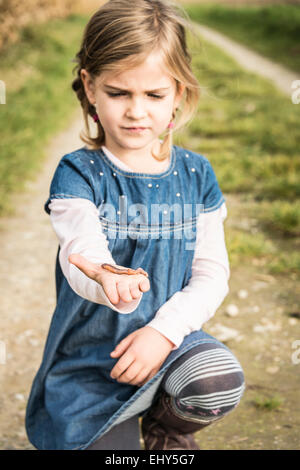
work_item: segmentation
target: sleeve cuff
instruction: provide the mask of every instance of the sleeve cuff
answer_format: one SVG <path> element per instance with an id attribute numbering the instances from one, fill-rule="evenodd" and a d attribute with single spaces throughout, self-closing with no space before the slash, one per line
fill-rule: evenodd
<path id="1" fill-rule="evenodd" d="M 153 328 L 158 331 L 168 339 L 174 343 L 176 345 L 172 348 L 172 352 L 173 350 L 177 350 L 183 341 L 184 337 L 181 333 L 177 331 L 172 327 L 170 325 L 170 320 L 158 319 L 153 318 L 155 319 L 151 320 L 147 325 L 144 326 L 149 326 Z"/>

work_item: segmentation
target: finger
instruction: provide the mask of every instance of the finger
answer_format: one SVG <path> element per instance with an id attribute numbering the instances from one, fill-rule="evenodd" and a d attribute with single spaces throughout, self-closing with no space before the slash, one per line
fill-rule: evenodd
<path id="1" fill-rule="evenodd" d="M 136 299 L 140 297 L 141 295 L 141 293 L 137 284 L 133 284 L 129 286 L 130 291 L 132 298 Z"/>
<path id="2" fill-rule="evenodd" d="M 144 277 L 140 280 L 139 284 L 139 288 L 142 292 L 146 292 L 147 291 L 150 289 L 150 283 L 148 278 L 146 278 L 143 276 Z"/>
<path id="3" fill-rule="evenodd" d="M 146 383 L 152 378 L 153 378 L 156 373 L 157 372 L 150 372 L 146 378 L 141 379 L 143 380 L 138 380 L 139 378 L 137 377 L 137 381 L 136 385 L 140 387 L 144 385 Z"/>
<path id="4" fill-rule="evenodd" d="M 139 363 L 135 360 L 130 366 L 123 374 L 119 376 L 118 381 L 118 382 L 131 384 L 135 386 L 135 379 L 141 372 L 142 367 L 140 363 Z"/>
<path id="5" fill-rule="evenodd" d="M 126 280 L 124 283 L 123 281 L 117 282 L 117 287 L 118 293 L 121 299 L 126 302 L 131 302 L 133 299 L 131 295 L 129 285 L 127 279 Z"/>
<path id="6" fill-rule="evenodd" d="M 108 277 L 103 277 L 101 283 L 102 286 L 105 293 L 112 304 L 118 304 L 120 301 L 119 292 L 118 294 L 117 284 L 115 280 L 111 277 L 107 278 Z"/>
<path id="7" fill-rule="evenodd" d="M 123 339 L 115 348 L 111 353 L 111 356 L 116 357 L 118 357 L 123 354 L 127 350 L 131 343 L 133 338 L 132 339 L 132 335 L 129 335 Z"/>
<path id="8" fill-rule="evenodd" d="M 143 370 L 141 370 L 140 374 L 136 376 L 132 382 L 130 383 L 133 385 L 139 386 L 139 387 L 144 385 L 148 380 L 148 378 L 150 374 L 149 370 L 147 371 Z"/>
<path id="9" fill-rule="evenodd" d="M 110 374 L 111 378 L 118 380 L 125 370 L 129 369 L 128 368 L 132 363 L 135 359 L 134 355 L 133 355 L 129 353 L 125 353 L 119 360 L 112 370 Z"/>

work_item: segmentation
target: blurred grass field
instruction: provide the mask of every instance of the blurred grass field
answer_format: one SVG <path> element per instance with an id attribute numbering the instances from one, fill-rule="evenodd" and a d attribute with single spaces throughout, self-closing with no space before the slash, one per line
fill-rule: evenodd
<path id="1" fill-rule="evenodd" d="M 71 89 L 72 71 L 75 64 L 71 62 L 79 47 L 81 34 L 88 17 L 82 17 L 78 15 L 71 15 L 67 18 L 52 20 L 46 23 L 26 26 L 22 31 L 18 42 L 0 51 L 0 79 L 6 83 L 6 104 L 0 106 L 1 147 L 0 152 L 0 216 L 14 212 L 9 197 L 11 193 L 24 190 L 28 181 L 36 176 L 41 168 L 45 157 L 45 149 L 49 140 L 60 130 L 66 127 L 79 103 L 74 93 Z"/>
<path id="2" fill-rule="evenodd" d="M 278 4 L 257 5 L 257 2 L 248 2 L 249 4 L 239 6 L 239 2 L 236 2 L 234 7 L 230 1 L 228 6 L 222 1 L 220 5 L 215 2 L 210 3 L 204 1 L 191 3 L 188 1 L 181 2 L 192 20 L 204 24 L 217 30 L 237 41 L 289 68 L 297 72 L 300 72 L 300 10 L 299 5 L 289 4 L 285 2 Z"/>
<path id="3" fill-rule="evenodd" d="M 269 82 L 240 68 L 233 60 L 217 48 L 203 40 L 199 42 L 189 34 L 189 42 L 192 49 L 193 67 L 203 90 L 196 116 L 187 128 L 176 136 L 175 143 L 205 155 L 212 163 L 222 190 L 225 194 L 243 197 L 246 216 L 257 221 L 258 227 L 254 230 L 228 226 L 228 247 L 232 266 L 255 259 L 273 273 L 286 273 L 300 276 L 299 236 L 300 232 L 300 196 L 299 175 L 300 171 L 299 148 L 300 135 L 299 120 L 299 107 L 284 96 Z M 27 180 L 35 178 L 43 164 L 47 143 L 58 131 L 67 126 L 79 104 L 71 86 L 73 65 L 71 61 L 79 46 L 82 32 L 88 17 L 74 14 L 65 19 L 54 20 L 42 25 L 32 25 L 24 28 L 20 41 L 0 53 L 0 77 L 7 85 L 6 105 L 0 107 L 1 148 L 0 153 L 0 215 L 13 214 L 13 208 L 10 204 L 10 193 L 25 190 Z M 248 29 L 243 33 L 248 36 Z"/>
<path id="4" fill-rule="evenodd" d="M 194 69 L 202 88 L 202 96 L 199 103 L 197 115 L 186 129 L 177 136 L 177 142 L 207 156 L 215 169 L 220 186 L 225 194 L 235 194 L 243 198 L 246 218 L 257 221 L 257 226 L 254 230 L 228 227 L 228 246 L 232 267 L 253 258 L 261 261 L 260 265 L 266 265 L 270 273 L 294 273 L 298 276 L 300 272 L 299 237 L 300 233 L 300 193 L 299 176 L 300 170 L 299 147 L 300 136 L 299 117 L 299 106 L 295 105 L 288 97 L 284 96 L 268 81 L 244 70 L 232 59 L 214 46 L 202 40 L 198 41 L 190 34 L 190 46 L 192 50 Z"/>

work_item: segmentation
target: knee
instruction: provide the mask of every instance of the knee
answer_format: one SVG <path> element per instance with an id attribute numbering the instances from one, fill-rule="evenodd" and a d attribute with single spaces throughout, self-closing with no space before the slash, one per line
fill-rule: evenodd
<path id="1" fill-rule="evenodd" d="M 173 396 L 177 407 L 184 413 L 190 415 L 196 415 L 205 419 L 215 419 L 221 417 L 237 407 L 242 397 L 245 387 L 245 382 L 243 369 L 233 354 L 229 351 L 223 348 L 215 348 L 211 351 L 207 351 L 201 362 L 201 355 L 197 359 L 194 355 L 194 360 L 190 363 L 190 367 L 185 367 L 181 369 L 180 377 L 170 376 L 166 382 L 165 386 L 166 392 Z M 185 366 L 189 366 L 186 362 Z"/>
<path id="2" fill-rule="evenodd" d="M 218 380 L 215 388 L 216 392 L 212 394 L 211 401 L 208 396 L 207 404 L 207 408 L 210 413 L 220 416 L 227 414 L 238 406 L 240 402 L 245 389 L 245 383 L 244 374 L 242 368 L 229 374 L 221 375 L 219 382 Z"/>

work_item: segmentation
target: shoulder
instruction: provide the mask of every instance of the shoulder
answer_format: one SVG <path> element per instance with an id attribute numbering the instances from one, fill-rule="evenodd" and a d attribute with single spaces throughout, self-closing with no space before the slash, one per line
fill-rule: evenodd
<path id="1" fill-rule="evenodd" d="M 208 158 L 202 154 L 198 153 L 176 145 L 174 146 L 176 153 L 176 158 L 180 161 L 194 169 L 203 174 L 212 169 L 212 166 Z"/>
<path id="2" fill-rule="evenodd" d="M 211 163 L 207 157 L 201 154 L 176 146 L 175 150 L 178 159 L 185 168 L 185 173 L 187 176 L 187 181 L 189 188 L 193 188 L 196 200 L 204 206 L 204 212 L 210 212 L 215 210 L 220 207 L 225 200 L 217 180 L 216 175 Z"/>
<path id="3" fill-rule="evenodd" d="M 61 161 L 60 159 L 59 164 L 66 164 L 68 163 L 76 165 L 82 165 L 83 169 L 85 167 L 89 167 L 93 160 L 95 153 L 94 151 L 90 150 L 85 147 L 83 147 L 73 151 L 62 156 Z"/>
<path id="4" fill-rule="evenodd" d="M 59 161 L 56 169 L 54 175 L 54 180 L 61 179 L 65 180 L 82 178 L 92 184 L 94 183 L 96 176 L 99 171 L 99 164 L 101 160 L 97 151 L 93 151 L 86 148 L 87 147 L 83 147 L 73 151 L 69 153 L 64 154 Z"/>
<path id="5" fill-rule="evenodd" d="M 95 184 L 93 170 L 93 161 L 90 153 L 86 148 L 81 148 L 64 155 L 60 160 L 54 173 L 50 186 L 50 192 L 49 199 L 60 198 L 83 198 L 88 199 L 93 202 L 95 201 Z"/>

